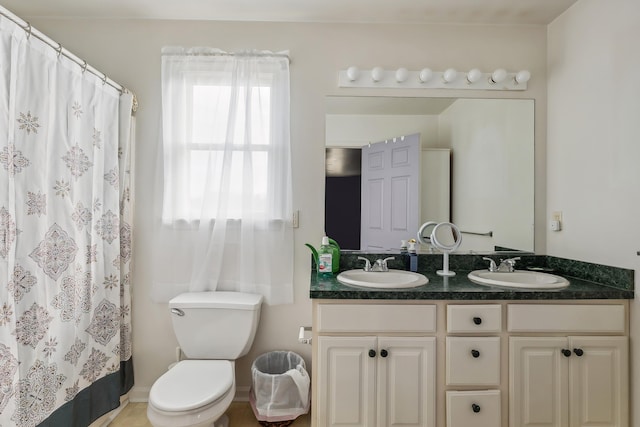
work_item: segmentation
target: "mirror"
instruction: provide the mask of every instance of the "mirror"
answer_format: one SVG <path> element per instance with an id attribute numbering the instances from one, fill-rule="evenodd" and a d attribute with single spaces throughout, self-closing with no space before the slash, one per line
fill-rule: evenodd
<path id="1" fill-rule="evenodd" d="M 529 99 L 498 99 L 395 97 L 362 96 L 358 97 L 327 96 L 326 101 L 326 133 L 325 233 L 340 243 L 342 249 L 399 251 L 400 243 L 382 248 L 362 247 L 362 215 L 369 215 L 370 207 L 361 210 L 361 165 L 362 147 L 381 142 L 391 143 L 406 135 L 419 134 L 421 151 L 420 164 L 421 169 L 417 224 L 409 224 L 407 230 L 414 230 L 406 239 L 416 238 L 419 225 L 429 221 L 455 223 L 464 237 L 457 253 L 484 253 L 505 250 L 534 251 L 534 101 Z M 392 221 L 399 216 L 397 206 L 392 206 L 389 214 L 375 216 Z M 420 250 L 429 251 L 428 245 L 420 245 Z"/>

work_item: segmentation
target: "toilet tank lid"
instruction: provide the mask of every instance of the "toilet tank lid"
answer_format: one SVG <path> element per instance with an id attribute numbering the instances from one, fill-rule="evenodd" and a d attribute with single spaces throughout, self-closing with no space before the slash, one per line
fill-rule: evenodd
<path id="1" fill-rule="evenodd" d="M 209 292 L 197 292 L 180 294 L 169 301 L 169 308 L 224 308 L 240 310 L 257 310 L 260 306 L 263 298 L 261 295 L 237 292 L 219 291 L 211 291 Z"/>

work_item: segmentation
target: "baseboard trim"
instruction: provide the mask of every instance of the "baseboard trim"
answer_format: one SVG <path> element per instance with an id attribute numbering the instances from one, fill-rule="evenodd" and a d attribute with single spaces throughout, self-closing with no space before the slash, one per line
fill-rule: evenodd
<path id="1" fill-rule="evenodd" d="M 250 387 L 246 386 L 242 386 L 240 387 L 236 387 L 236 392 L 235 396 L 234 401 L 244 402 L 248 402 L 249 400 L 249 395 Z"/>
<path id="2" fill-rule="evenodd" d="M 134 386 L 128 393 L 130 401 L 135 403 L 144 402 L 148 402 L 149 393 L 150 391 L 150 387 L 140 387 Z"/>

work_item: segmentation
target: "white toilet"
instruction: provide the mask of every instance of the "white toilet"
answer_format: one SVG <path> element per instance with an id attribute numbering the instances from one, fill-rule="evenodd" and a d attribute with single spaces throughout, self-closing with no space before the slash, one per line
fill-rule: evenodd
<path id="1" fill-rule="evenodd" d="M 178 362 L 155 382 L 150 390 L 147 415 L 153 427 L 210 427 L 226 426 L 227 420 L 223 416 L 235 396 L 235 360 L 248 352 L 254 339 L 260 315 L 262 296 L 236 292 L 198 292 L 181 294 L 169 302 L 174 330 L 182 351 L 188 359 Z"/>

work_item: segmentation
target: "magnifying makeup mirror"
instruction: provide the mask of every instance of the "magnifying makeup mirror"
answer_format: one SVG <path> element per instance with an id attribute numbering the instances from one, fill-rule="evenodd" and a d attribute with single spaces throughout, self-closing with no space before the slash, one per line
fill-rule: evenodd
<path id="1" fill-rule="evenodd" d="M 430 237 L 433 230 L 438 223 L 431 221 L 423 224 L 419 229 L 417 233 L 417 239 L 420 244 L 425 245 L 432 245 L 431 237 Z"/>
<path id="2" fill-rule="evenodd" d="M 449 254 L 457 250 L 461 243 L 461 233 L 457 226 L 452 223 L 444 222 L 434 226 L 430 237 L 430 241 L 432 245 L 443 253 L 443 269 L 436 272 L 439 276 L 453 276 L 457 273 L 449 270 Z"/>

